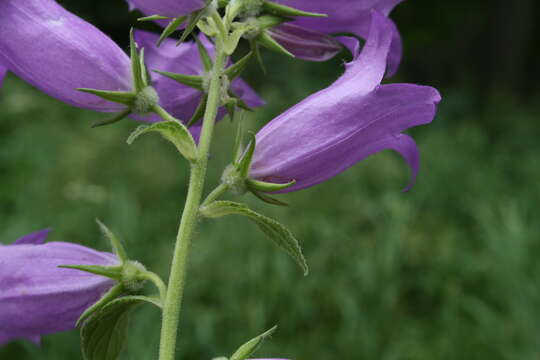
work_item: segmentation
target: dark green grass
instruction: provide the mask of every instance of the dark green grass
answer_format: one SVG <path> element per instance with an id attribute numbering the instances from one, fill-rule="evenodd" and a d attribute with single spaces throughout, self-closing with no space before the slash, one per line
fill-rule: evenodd
<path id="1" fill-rule="evenodd" d="M 281 327 L 258 355 L 286 357 L 296 360 L 358 359 L 377 360 L 490 359 L 537 359 L 540 352 L 539 223 L 536 212 L 540 197 L 540 175 L 538 110 L 494 101 L 493 111 L 478 112 L 469 97 L 456 92 L 448 92 L 435 124 L 412 131 L 422 150 L 422 168 L 417 184 L 409 194 L 400 192 L 408 181 L 405 163 L 393 152 L 380 153 L 323 185 L 285 197 L 290 208 L 273 208 L 246 197 L 254 208 L 287 224 L 301 241 L 312 272 L 305 279 L 292 261 L 265 239 L 254 226 L 240 217 L 201 222 L 194 242 L 178 349 L 180 359 L 205 359 L 228 354 L 239 344 L 277 323 Z M 128 121 L 108 128 L 90 129 L 90 125 L 103 116 L 62 105 L 9 76 L 2 95 L 0 119 L 0 240 L 6 244 L 27 233 L 45 227 L 55 228 L 49 240 L 77 242 L 103 250 L 109 249 L 94 223 L 96 216 L 109 225 L 125 242 L 131 256 L 166 277 L 177 225 L 186 192 L 187 167 L 172 147 L 155 136 L 143 137 L 130 147 L 124 141 L 136 124 Z M 312 90 L 327 84 L 333 73 L 315 77 L 310 66 L 301 82 L 288 83 L 286 74 L 261 89 L 271 106 L 258 113 L 260 125 Z M 0 349 L 0 359 L 79 359 L 78 334 L 74 332 L 44 337 L 42 348 L 21 341 Z M 153 308 L 141 308 L 133 318 L 125 359 L 156 359 L 160 316 Z M 218 127 L 208 186 L 215 185 L 229 158 L 234 128 L 226 121 Z"/>

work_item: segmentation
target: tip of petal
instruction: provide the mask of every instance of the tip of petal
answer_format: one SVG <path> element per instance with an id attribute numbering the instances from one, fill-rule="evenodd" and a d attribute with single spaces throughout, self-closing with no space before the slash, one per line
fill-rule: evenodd
<path id="1" fill-rule="evenodd" d="M 40 245 L 44 243 L 49 233 L 52 229 L 48 228 L 27 235 L 20 238 L 13 243 L 13 245 Z"/>

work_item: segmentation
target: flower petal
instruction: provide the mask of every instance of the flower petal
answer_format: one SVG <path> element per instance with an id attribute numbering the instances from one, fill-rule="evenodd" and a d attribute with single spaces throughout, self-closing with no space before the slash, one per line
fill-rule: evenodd
<path id="1" fill-rule="evenodd" d="M 0 60 L 9 70 L 49 95 L 74 106 L 105 112 L 123 110 L 123 105 L 112 103 L 90 94 L 79 92 L 76 88 L 89 88 L 116 91 L 131 91 L 130 61 L 126 54 L 109 38 L 95 27 L 64 9 L 53 0 L 2 0 L 0 6 Z"/>
<path id="2" fill-rule="evenodd" d="M 205 0 L 127 0 L 130 10 L 137 9 L 147 16 L 156 15 L 160 15 L 170 17 L 181 17 L 201 9 L 205 6 Z"/>
<path id="3" fill-rule="evenodd" d="M 113 280 L 76 270 L 59 268 L 59 265 L 79 264 L 84 265 L 115 265 L 119 260 L 112 254 L 99 252 L 76 244 L 53 242 L 44 245 L 26 245 L 4 246 L 0 248 L 0 304 L 0 345 L 9 341 L 20 338 L 28 338 L 36 340 L 38 336 L 74 328 L 77 320 L 84 310 L 94 303 L 113 285 Z"/>
<path id="4" fill-rule="evenodd" d="M 39 245 L 44 243 L 47 237 L 51 230 L 52 229 L 45 229 L 32 233 L 20 238 L 13 243 L 15 245 Z"/>

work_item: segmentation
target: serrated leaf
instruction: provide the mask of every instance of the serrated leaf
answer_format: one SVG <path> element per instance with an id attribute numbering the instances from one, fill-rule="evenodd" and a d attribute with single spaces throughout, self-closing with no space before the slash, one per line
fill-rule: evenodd
<path id="1" fill-rule="evenodd" d="M 245 216 L 254 221 L 263 232 L 279 247 L 286 251 L 300 266 L 304 272 L 304 275 L 307 275 L 309 271 L 305 258 L 302 253 L 301 248 L 297 240 L 292 233 L 282 224 L 274 220 L 249 209 L 247 205 L 228 201 L 216 201 L 202 207 L 200 211 L 203 216 L 211 218 L 217 218 L 229 215 L 240 215 Z"/>
<path id="2" fill-rule="evenodd" d="M 114 360 L 118 359 L 126 340 L 127 336 L 128 319 L 130 311 L 135 307 L 145 302 L 149 302 L 157 306 L 161 306 L 154 299 L 142 296 L 126 296 L 112 301 L 106 305 L 100 310 L 89 317 L 84 323 L 81 328 L 81 339 L 83 356 L 84 360 Z"/>
<path id="3" fill-rule="evenodd" d="M 230 358 L 230 360 L 246 360 L 258 350 L 265 339 L 272 335 L 272 333 L 278 328 L 275 325 L 274 327 L 262 334 L 252 339 L 246 343 L 241 346 Z"/>
<path id="4" fill-rule="evenodd" d="M 192 135 L 186 127 L 178 121 L 166 121 L 160 122 L 150 125 L 143 125 L 138 127 L 130 136 L 127 141 L 128 144 L 132 144 L 139 136 L 151 132 L 158 132 L 167 140 L 174 144 L 178 151 L 189 161 L 196 161 L 198 156 L 198 150 Z"/>

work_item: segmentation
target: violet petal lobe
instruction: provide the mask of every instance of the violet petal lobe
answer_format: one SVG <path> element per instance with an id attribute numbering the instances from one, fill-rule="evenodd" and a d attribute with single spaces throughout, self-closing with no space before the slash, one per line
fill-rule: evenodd
<path id="1" fill-rule="evenodd" d="M 184 16 L 201 9 L 205 6 L 205 0 L 127 0 L 130 10 L 137 9 L 147 16 L 155 15 L 159 15 L 176 18 Z"/>
<path id="2" fill-rule="evenodd" d="M 100 252 L 75 244 L 59 242 L 52 242 L 40 245 L 9 245 L 0 247 L 0 327 L 0 345 L 16 339 L 28 339 L 34 342 L 39 341 L 40 336 L 56 332 L 73 329 L 80 315 L 115 284 L 112 280 L 99 276 L 72 269 L 59 268 L 60 265 L 102 265 L 106 266 L 118 264 L 118 260 L 114 254 Z"/>
<path id="3" fill-rule="evenodd" d="M 277 2 L 303 10 L 308 11 L 327 14 L 327 18 L 321 18 L 299 17 L 294 23 L 298 25 L 329 34 L 347 32 L 353 33 L 363 38 L 367 38 L 371 20 L 370 11 L 375 10 L 387 17 L 396 5 L 397 5 L 405 0 L 335 0 L 331 1 L 325 0 L 279 0 Z M 402 42 L 401 37 L 393 21 L 391 29 L 389 29 L 393 34 L 392 44 L 390 50 L 390 54 L 388 58 L 388 71 L 387 76 L 392 76 L 396 71 L 401 61 L 402 53 Z"/>
<path id="4" fill-rule="evenodd" d="M 285 183 L 296 179 L 296 184 L 280 192 L 289 192 L 309 187 L 329 179 L 369 156 L 385 149 L 393 149 L 403 156 L 412 169 L 412 184 L 418 170 L 418 152 L 412 138 L 400 133 L 408 128 L 432 122 L 440 96 L 438 91 L 431 87 L 408 84 L 379 85 L 382 79 L 391 42 L 392 33 L 387 30 L 393 25 L 384 15 L 373 10 L 370 33 L 361 54 L 346 66 L 345 74 L 329 87 L 307 98 L 270 122 L 257 135 L 257 144 L 250 173 L 252 178 L 270 182 Z"/>
<path id="5" fill-rule="evenodd" d="M 178 46 L 174 40 L 170 39 L 165 40 L 158 49 L 156 45 L 159 35 L 143 31 L 135 31 L 135 37 L 138 45 L 145 50 L 146 63 L 151 75 L 153 85 L 160 97 L 160 105 L 176 118 L 186 121 L 192 117 L 201 99 L 200 91 L 179 83 L 171 79 L 154 72 L 156 70 L 193 75 L 199 75 L 204 76 L 204 67 L 200 58 L 196 43 L 192 41 L 187 41 Z M 232 91 L 241 98 L 251 107 L 258 107 L 264 104 L 261 98 L 241 79 L 236 79 L 231 86 Z M 211 57 L 215 57 L 215 50 L 213 45 L 205 36 L 200 36 L 200 40 L 205 46 Z M 162 121 L 157 115 L 150 115 L 139 120 L 150 122 Z M 220 119 L 225 115 L 225 111 L 220 110 Z M 194 133 L 198 132 L 197 125 L 192 128 Z"/>
<path id="6" fill-rule="evenodd" d="M 114 91 L 131 91 L 132 85 L 129 58 L 112 40 L 92 25 L 64 9 L 53 0 L 1 0 L 0 8 L 0 63 L 4 64 L 10 71 L 49 95 L 74 106 L 106 112 L 123 110 L 124 106 L 75 90 L 79 88 L 89 88 Z"/>
<path id="7" fill-rule="evenodd" d="M 39 245 L 44 243 L 47 237 L 51 230 L 49 229 L 44 229 L 24 236 L 20 238 L 13 243 L 15 245 Z"/>

